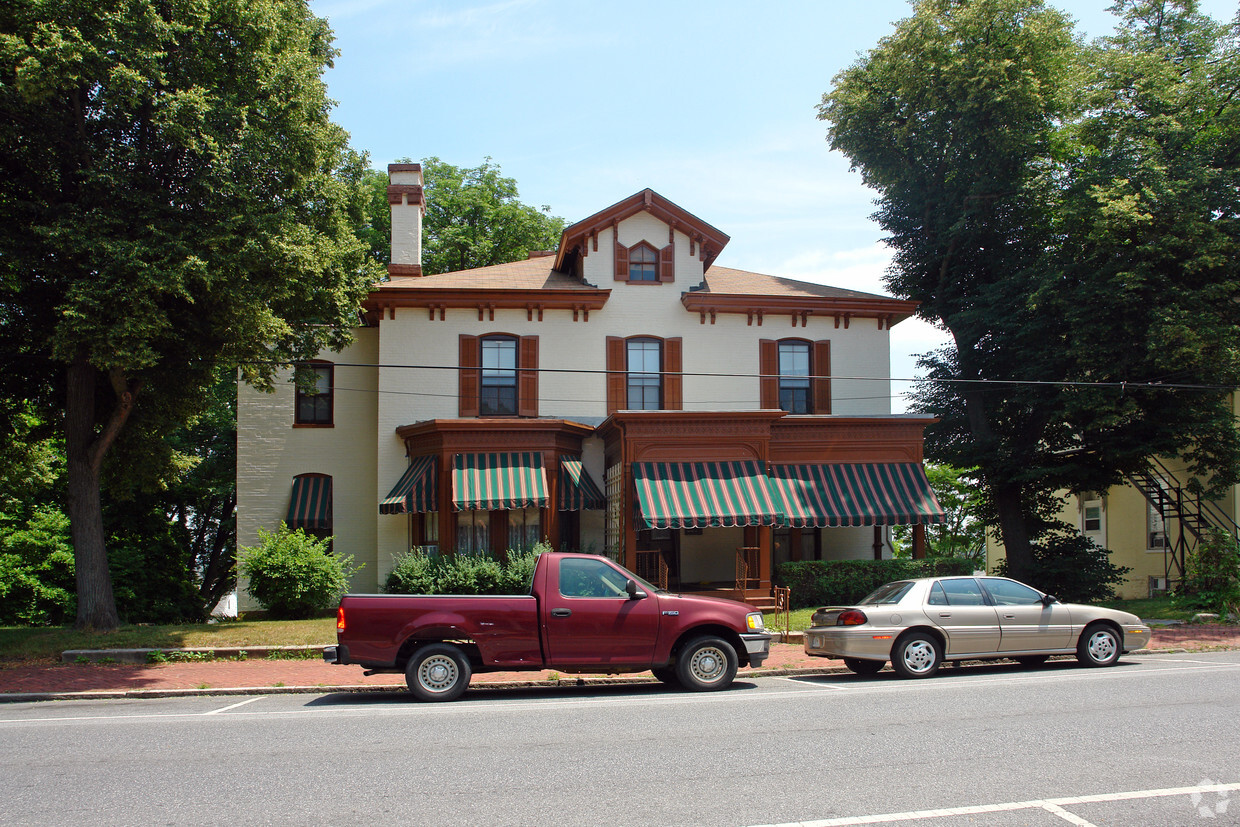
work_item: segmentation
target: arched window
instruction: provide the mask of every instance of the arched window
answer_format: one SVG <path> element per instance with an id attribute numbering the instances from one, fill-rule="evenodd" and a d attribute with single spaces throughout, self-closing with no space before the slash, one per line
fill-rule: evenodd
<path id="1" fill-rule="evenodd" d="M 517 369 L 518 365 L 518 342 L 515 337 L 499 335 L 483 337 L 480 342 L 480 383 L 479 416 L 516 416 L 518 395 Z"/>
<path id="2" fill-rule="evenodd" d="M 812 341 L 792 338 L 780 340 L 763 340 L 759 341 L 760 405 L 763 409 L 781 409 L 794 414 L 831 414 L 830 340 Z"/>
<path id="3" fill-rule="evenodd" d="M 643 241 L 631 249 L 629 253 L 629 266 L 628 281 L 633 282 L 659 282 L 659 252 Z"/>

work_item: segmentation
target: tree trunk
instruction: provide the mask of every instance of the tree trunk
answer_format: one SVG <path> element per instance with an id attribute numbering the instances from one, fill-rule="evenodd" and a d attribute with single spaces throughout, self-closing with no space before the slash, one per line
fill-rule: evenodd
<path id="1" fill-rule="evenodd" d="M 995 506 L 998 513 L 1001 540 L 1004 544 L 1008 576 L 1029 584 L 1033 578 L 1032 549 L 1023 504 L 1023 492 L 1019 485 L 1009 485 L 994 491 Z"/>
<path id="2" fill-rule="evenodd" d="M 76 629 L 113 632 L 119 625 L 107 557 L 100 499 L 99 466 L 95 461 L 95 398 L 98 373 L 84 358 L 78 358 L 67 370 L 66 408 L 65 417 L 68 491 L 68 511 L 74 548 L 77 594 Z"/>

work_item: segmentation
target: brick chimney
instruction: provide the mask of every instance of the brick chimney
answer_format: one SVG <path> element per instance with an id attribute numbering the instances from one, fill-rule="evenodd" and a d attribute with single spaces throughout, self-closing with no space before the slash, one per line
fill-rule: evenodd
<path id="1" fill-rule="evenodd" d="M 414 163 L 388 164 L 389 184 L 387 191 L 391 214 L 391 262 L 388 267 L 390 277 L 406 276 L 422 277 L 421 255 L 422 220 L 425 212 L 422 169 L 420 164 Z"/>

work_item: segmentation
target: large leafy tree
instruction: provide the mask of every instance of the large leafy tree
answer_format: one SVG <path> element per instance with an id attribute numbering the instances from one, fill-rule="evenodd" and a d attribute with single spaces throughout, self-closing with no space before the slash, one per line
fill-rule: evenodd
<path id="1" fill-rule="evenodd" d="M 379 273 L 353 231 L 362 224 L 365 159 L 347 150 L 347 134 L 333 123 L 321 75 L 333 57 L 330 29 L 297 0 L 19 0 L 0 5 L 0 203 L 6 218 L 0 225 L 0 398 L 33 404 L 63 429 L 67 462 L 67 501 L 76 563 L 78 627 L 110 631 L 118 622 L 107 557 L 100 496 L 101 481 L 133 475 L 152 477 L 172 467 L 179 456 L 164 437 L 205 409 L 220 369 L 239 364 L 246 379 L 268 384 L 282 363 L 346 344 L 359 301 Z"/>
<path id="2" fill-rule="evenodd" d="M 938 461 L 979 470 L 986 514 L 1000 529 L 1012 575 L 1032 580 L 1034 543 L 1052 532 L 1053 492 L 1106 487 L 1154 455 L 1183 454 L 1198 474 L 1220 484 L 1235 480 L 1240 452 L 1226 394 L 1165 385 L 1234 385 L 1239 378 L 1235 345 L 1240 328 L 1237 244 L 1237 58 L 1232 31 L 1198 15 L 1192 2 L 1121 2 L 1119 34 L 1086 47 L 1063 14 L 1035 0 L 922 0 L 875 49 L 839 75 L 820 107 L 832 147 L 842 151 L 879 195 L 877 217 L 895 253 L 887 284 L 895 294 L 920 301 L 919 314 L 949 331 L 953 345 L 925 359 L 931 380 L 919 389 L 918 408 L 942 417 L 928 433 L 927 453 Z M 1130 387 L 1162 382 L 1165 388 Z"/>
<path id="3" fill-rule="evenodd" d="M 500 166 L 487 158 L 476 168 L 459 167 L 430 156 L 422 161 L 426 203 L 426 213 L 423 230 L 423 270 L 427 275 L 486 266 L 524 259 L 531 250 L 545 250 L 554 248 L 565 225 L 564 219 L 549 215 L 549 206 L 538 209 L 520 202 L 516 181 L 502 175 Z"/>

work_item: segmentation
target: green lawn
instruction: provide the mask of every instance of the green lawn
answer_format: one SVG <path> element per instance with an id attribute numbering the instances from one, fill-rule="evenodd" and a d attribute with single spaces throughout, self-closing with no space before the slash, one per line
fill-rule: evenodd
<path id="1" fill-rule="evenodd" d="M 155 626 L 124 626 L 114 633 L 104 634 L 85 633 L 62 627 L 0 627 L 0 662 L 59 659 L 61 651 L 73 649 L 166 648 L 319 645 L 329 645 L 336 641 L 334 616 L 300 621 L 244 620 L 207 624 Z"/>

